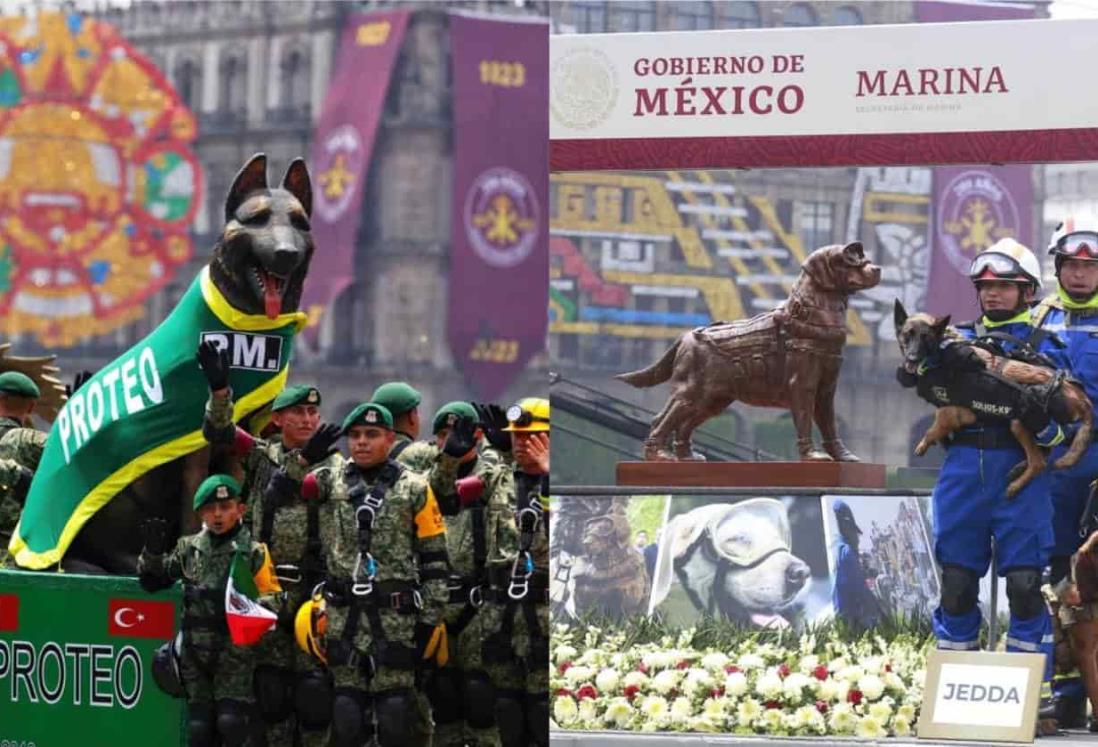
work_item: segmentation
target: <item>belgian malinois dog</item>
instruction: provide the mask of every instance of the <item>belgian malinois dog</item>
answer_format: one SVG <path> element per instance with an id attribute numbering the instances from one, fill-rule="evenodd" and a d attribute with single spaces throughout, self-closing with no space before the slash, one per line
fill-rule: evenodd
<path id="1" fill-rule="evenodd" d="M 940 318 L 924 313 L 908 314 L 898 299 L 894 307 L 894 320 L 905 371 L 915 375 L 920 361 L 937 355 L 943 341 L 949 337 L 960 338 L 959 332 L 949 326 L 950 316 Z M 1089 445 L 1093 423 L 1092 405 L 1082 386 L 1064 377 L 1051 396 L 1058 399 L 1057 410 L 1069 414 L 1069 422 L 1081 423 L 1067 452 L 1052 465 L 1055 470 L 1075 465 Z M 973 345 L 972 349 L 987 370 L 1004 379 L 1025 385 L 1046 385 L 1057 375 L 1053 369 L 994 354 L 984 347 Z M 1031 433 L 1016 419 L 1010 419 L 1010 429 L 1025 453 L 1026 459 L 1023 470 L 1016 466 L 1010 473 L 1013 478 L 1006 490 L 1007 497 L 1014 496 L 1046 466 L 1045 452 L 1036 443 Z M 939 442 L 952 433 L 977 422 L 977 414 L 970 407 L 946 405 L 938 408 L 933 422 L 915 448 L 916 455 L 922 456 L 931 445 Z"/>
<path id="2" fill-rule="evenodd" d="M 303 159 L 292 161 L 279 188 L 268 186 L 265 154 L 253 156 L 235 177 L 225 202 L 225 225 L 210 262 L 210 280 L 234 308 L 248 314 L 274 317 L 297 310 L 314 248 L 309 222 L 312 204 L 311 181 Z M 191 499 L 198 485 L 209 473 L 210 451 L 207 447 L 154 468 L 116 495 L 85 524 L 67 552 L 63 564 L 67 571 L 135 575 L 136 561 L 142 546 L 141 521 L 151 516 L 168 520 L 170 538 L 197 530 Z"/>
<path id="3" fill-rule="evenodd" d="M 873 287 L 880 281 L 881 268 L 867 261 L 860 241 L 843 246 L 834 245 L 817 249 L 807 257 L 788 298 L 776 309 L 745 320 L 716 323 L 684 333 L 659 361 L 645 369 L 615 376 L 635 387 L 644 388 L 671 381 L 671 396 L 655 418 L 644 446 L 643 458 L 648 461 L 701 459 L 691 450 L 692 431 L 734 402 L 790 409 L 796 429 L 798 452 L 802 460 L 832 461 L 858 461 L 837 436 L 834 402 L 845 337 L 848 297 L 857 291 Z M 824 452 L 815 448 L 812 438 L 813 419 L 822 432 Z"/>

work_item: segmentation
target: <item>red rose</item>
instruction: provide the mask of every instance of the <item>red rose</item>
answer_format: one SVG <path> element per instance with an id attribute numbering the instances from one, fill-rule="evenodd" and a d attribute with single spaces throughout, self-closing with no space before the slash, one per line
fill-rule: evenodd
<path id="1" fill-rule="evenodd" d="M 635 698 L 639 691 L 639 687 L 635 685 L 629 685 L 624 688 L 623 693 L 626 698 L 631 702 Z"/>
<path id="2" fill-rule="evenodd" d="M 566 696 L 573 697 L 573 692 L 566 688 L 559 688 L 556 692 L 556 696 Z"/>
<path id="3" fill-rule="evenodd" d="M 678 662 L 675 666 L 675 668 L 681 670 L 688 669 L 690 666 L 690 661 L 683 660 Z"/>
<path id="4" fill-rule="evenodd" d="M 863 695 L 861 691 L 856 689 L 852 689 L 848 692 L 847 701 L 854 705 L 858 705 L 862 701 Z"/>
<path id="5" fill-rule="evenodd" d="M 558 672 L 563 675 L 567 670 L 573 666 L 571 662 L 567 661 L 562 663 L 558 666 Z"/>
<path id="6" fill-rule="evenodd" d="M 829 675 L 829 671 L 827 667 L 822 665 L 816 666 L 813 671 L 813 676 L 817 679 L 821 681 L 826 680 Z"/>
<path id="7" fill-rule="evenodd" d="M 783 663 L 778 668 L 778 672 L 779 676 L 783 679 L 787 677 L 790 673 L 790 669 L 787 665 Z"/>
<path id="8" fill-rule="evenodd" d="M 828 706 L 826 702 L 822 700 L 817 700 L 815 703 L 815 707 L 818 712 L 825 715 L 828 711 Z"/>
<path id="9" fill-rule="evenodd" d="M 739 672 L 742 671 L 738 667 L 733 665 L 728 665 L 730 666 L 726 666 L 724 671 L 728 674 Z"/>
<path id="10" fill-rule="evenodd" d="M 596 688 L 590 684 L 586 684 L 579 689 L 577 693 L 577 698 L 580 700 L 587 698 L 596 699 L 598 695 Z"/>
<path id="11" fill-rule="evenodd" d="M 765 707 L 768 709 L 780 709 L 781 707 L 779 701 L 775 700 L 769 700 L 765 702 Z"/>

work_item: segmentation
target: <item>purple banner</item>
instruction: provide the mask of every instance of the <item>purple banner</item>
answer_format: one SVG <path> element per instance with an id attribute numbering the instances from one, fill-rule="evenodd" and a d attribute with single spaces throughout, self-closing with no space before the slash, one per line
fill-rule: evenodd
<path id="1" fill-rule="evenodd" d="M 1032 248 L 1034 239 L 1031 168 L 1028 164 L 995 167 L 938 167 L 934 169 L 930 244 L 932 249 L 926 298 L 926 310 L 934 315 L 952 314 L 955 321 L 968 321 L 979 314 L 974 288 L 968 277 L 969 265 L 976 254 L 1002 238 L 1011 237 Z"/>
<path id="2" fill-rule="evenodd" d="M 309 327 L 303 335 L 314 344 L 321 314 L 354 279 L 353 257 L 361 215 L 361 204 L 375 139 L 389 84 L 409 19 L 409 11 L 390 12 L 349 15 L 343 31 L 334 71 L 317 127 L 310 161 L 314 192 L 313 198 L 312 231 L 317 249 L 304 288 L 301 308 L 309 314 Z"/>
<path id="3" fill-rule="evenodd" d="M 453 58 L 454 154 L 454 180 L 448 320 L 448 341 L 456 362 L 479 397 L 492 400 L 501 394 L 545 344 L 548 300 L 548 24 L 543 22 L 510 22 L 451 14 L 450 31 Z"/>

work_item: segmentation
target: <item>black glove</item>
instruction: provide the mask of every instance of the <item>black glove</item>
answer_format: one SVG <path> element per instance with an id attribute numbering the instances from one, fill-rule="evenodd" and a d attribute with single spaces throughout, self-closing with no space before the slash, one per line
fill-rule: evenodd
<path id="1" fill-rule="evenodd" d="M 139 584 L 143 590 L 150 593 L 154 593 L 172 586 L 174 581 L 167 577 L 154 574 L 145 573 L 138 576 Z"/>
<path id="2" fill-rule="evenodd" d="M 319 463 L 337 450 L 331 447 L 343 434 L 341 426 L 328 423 L 320 426 L 302 449 L 301 453 L 303 458 L 311 465 Z"/>
<path id="3" fill-rule="evenodd" d="M 1018 404 L 1018 419 L 1026 429 L 1035 434 L 1045 429 L 1051 421 L 1051 416 L 1047 409 L 1029 387 L 1025 387 Z"/>
<path id="4" fill-rule="evenodd" d="M 468 417 L 458 417 L 450 428 L 442 450 L 451 457 L 460 458 L 476 447 L 476 438 L 475 434 L 477 423 Z"/>
<path id="5" fill-rule="evenodd" d="M 144 548 L 147 553 L 154 555 L 162 555 L 168 550 L 167 543 L 168 525 L 164 519 L 158 518 L 150 518 L 141 523 L 141 530 L 144 541 Z"/>
<path id="6" fill-rule="evenodd" d="M 916 374 L 908 372 L 902 364 L 896 368 L 896 380 L 905 388 L 910 388 L 916 386 L 919 377 Z"/>
<path id="7" fill-rule="evenodd" d="M 228 350 L 219 350 L 212 342 L 206 341 L 199 345 L 196 358 L 208 382 L 210 391 L 218 391 L 228 387 L 230 362 Z"/>
<path id="8" fill-rule="evenodd" d="M 942 359 L 944 366 L 956 371 L 975 371 L 984 369 L 985 365 L 971 345 L 960 343 L 954 343 L 945 346 L 942 351 Z"/>
<path id="9" fill-rule="evenodd" d="M 509 453 L 512 448 L 510 433 L 502 430 L 508 426 L 508 421 L 504 410 L 496 404 L 489 404 L 471 403 L 477 413 L 486 438 L 493 447 L 502 452 Z"/>
<path id="10" fill-rule="evenodd" d="M 85 370 L 76 373 L 72 384 L 67 384 L 65 388 L 67 397 L 71 397 L 76 392 L 94 376 L 93 372 Z"/>

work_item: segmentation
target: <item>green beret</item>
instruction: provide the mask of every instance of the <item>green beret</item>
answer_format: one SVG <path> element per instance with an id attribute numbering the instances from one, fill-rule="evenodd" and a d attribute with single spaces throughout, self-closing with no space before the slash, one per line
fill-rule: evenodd
<path id="1" fill-rule="evenodd" d="M 377 387 L 369 401 L 383 406 L 389 410 L 393 416 L 398 416 L 408 412 L 420 404 L 422 397 L 419 391 L 404 382 L 389 382 Z"/>
<path id="2" fill-rule="evenodd" d="M 454 401 L 444 405 L 436 412 L 433 422 L 433 433 L 438 433 L 442 428 L 451 426 L 458 417 L 467 417 L 475 422 L 479 419 L 475 410 L 469 403 L 462 401 Z"/>
<path id="3" fill-rule="evenodd" d="M 233 477 L 223 474 L 216 474 L 209 477 L 201 483 L 194 496 L 193 507 L 195 511 L 210 502 L 240 497 L 241 489 L 239 484 Z"/>
<path id="4" fill-rule="evenodd" d="M 381 427 L 389 430 L 393 430 L 393 416 L 387 407 L 373 402 L 365 402 L 353 409 L 343 422 L 342 427 L 345 432 L 355 425 L 365 425 Z"/>
<path id="5" fill-rule="evenodd" d="M 0 374 L 0 393 L 14 396 L 32 398 L 36 399 L 40 397 L 40 391 L 38 387 L 31 378 L 21 372 L 10 371 Z"/>
<path id="6" fill-rule="evenodd" d="M 302 404 L 321 405 L 321 397 L 318 389 L 308 385 L 295 385 L 286 387 L 275 399 L 272 406 L 272 411 L 276 411 Z"/>

